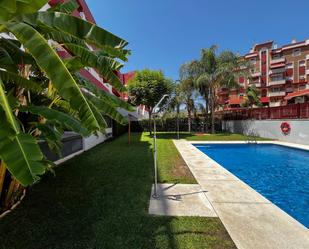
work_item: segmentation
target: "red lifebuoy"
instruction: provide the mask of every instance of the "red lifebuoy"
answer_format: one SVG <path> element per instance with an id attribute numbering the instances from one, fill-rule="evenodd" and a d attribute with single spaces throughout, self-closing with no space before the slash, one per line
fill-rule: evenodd
<path id="1" fill-rule="evenodd" d="M 291 129 L 291 127 L 289 123 L 285 122 L 281 123 L 281 127 L 280 125 L 281 130 L 284 135 L 288 135 L 290 133 Z"/>

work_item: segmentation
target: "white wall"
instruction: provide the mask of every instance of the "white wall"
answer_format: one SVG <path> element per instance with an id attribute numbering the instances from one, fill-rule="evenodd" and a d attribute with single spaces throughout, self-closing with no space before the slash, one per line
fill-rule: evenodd
<path id="1" fill-rule="evenodd" d="M 112 135 L 112 128 L 107 128 L 106 130 L 106 134 L 100 133 L 98 133 L 98 136 L 92 135 L 88 137 L 83 139 L 84 146 L 84 150 L 86 151 L 103 142 Z"/>
<path id="2" fill-rule="evenodd" d="M 254 134 L 261 137 L 270 138 L 288 142 L 297 143 L 302 144 L 309 145 L 309 120 L 237 120 L 233 121 L 222 121 L 222 129 L 229 132 L 246 134 L 247 135 Z M 290 124 L 291 130 L 288 135 L 284 135 L 281 130 L 280 126 L 281 126 L 282 122 L 286 122 Z"/>

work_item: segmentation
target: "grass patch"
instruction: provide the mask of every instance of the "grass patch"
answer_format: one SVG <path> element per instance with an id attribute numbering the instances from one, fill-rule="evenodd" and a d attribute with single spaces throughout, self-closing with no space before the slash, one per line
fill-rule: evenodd
<path id="1" fill-rule="evenodd" d="M 133 133 L 131 146 L 127 145 L 127 136 L 123 136 L 113 141 L 105 143 L 69 161 L 56 169 L 56 177 L 49 175 L 45 176 L 40 183 L 32 187 L 23 201 L 12 213 L 0 220 L 0 249 L 64 249 L 99 249 L 103 248 L 150 249 L 156 248 L 161 249 L 169 248 L 174 249 L 225 248 L 223 249 L 235 248 L 234 244 L 218 218 L 184 217 L 165 217 L 148 215 L 149 196 L 153 179 L 153 160 L 149 136 Z M 175 156 L 175 151 L 172 147 L 171 140 L 159 139 L 158 150 L 161 179 L 165 181 L 184 179 L 184 177 L 174 177 L 168 176 L 170 168 L 166 170 L 161 168 L 171 163 Z"/>
<path id="2" fill-rule="evenodd" d="M 181 132 L 179 138 L 181 139 L 185 139 L 189 141 L 246 141 L 248 140 L 248 136 L 242 134 L 228 133 L 208 134 L 191 133 L 185 132 Z M 177 134 L 174 132 L 157 132 L 157 137 L 161 139 L 177 139 Z M 273 140 L 275 139 L 271 139 L 259 137 L 255 137 L 257 141 Z"/>

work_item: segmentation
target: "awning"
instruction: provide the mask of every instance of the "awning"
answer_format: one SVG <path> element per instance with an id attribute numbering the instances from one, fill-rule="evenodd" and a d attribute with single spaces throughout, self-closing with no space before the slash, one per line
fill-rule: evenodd
<path id="1" fill-rule="evenodd" d="M 276 68 L 285 67 L 285 63 L 277 63 L 279 64 L 270 65 L 271 70 L 272 69 Z"/>
<path id="2" fill-rule="evenodd" d="M 309 89 L 304 89 L 306 90 L 302 90 L 290 93 L 283 99 L 288 100 L 289 100 L 295 97 L 306 96 L 304 95 L 309 95 Z"/>
<path id="3" fill-rule="evenodd" d="M 261 97 L 260 100 L 261 103 L 268 103 L 269 102 L 269 98 L 267 97 Z"/>

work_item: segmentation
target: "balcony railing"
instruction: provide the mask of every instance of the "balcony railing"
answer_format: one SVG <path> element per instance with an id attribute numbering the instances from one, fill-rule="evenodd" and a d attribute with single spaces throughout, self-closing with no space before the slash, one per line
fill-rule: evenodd
<path id="1" fill-rule="evenodd" d="M 283 68 L 273 69 L 269 70 L 269 75 L 279 73 L 284 73 L 286 70 L 284 67 Z"/>
<path id="2" fill-rule="evenodd" d="M 274 59 L 270 60 L 270 64 L 273 64 L 285 62 L 286 60 L 283 56 L 282 58 Z"/>
<path id="3" fill-rule="evenodd" d="M 257 77 L 261 76 L 261 72 L 254 72 L 252 73 L 251 74 L 252 77 Z"/>
<path id="4" fill-rule="evenodd" d="M 309 118 L 309 103 L 304 103 L 300 104 L 294 104 L 283 106 L 274 107 L 270 107 L 252 108 L 254 109 L 246 108 L 236 108 L 228 110 L 220 111 L 216 112 L 217 117 L 221 118 L 223 120 L 239 120 L 254 119 L 258 120 L 273 119 L 305 119 Z"/>
<path id="5" fill-rule="evenodd" d="M 261 87 L 261 82 L 252 82 L 251 84 L 250 82 L 250 86 Z"/>
<path id="6" fill-rule="evenodd" d="M 286 79 L 280 79 L 282 80 L 277 80 L 269 81 L 268 84 L 270 86 L 281 85 L 286 83 Z"/>
<path id="7" fill-rule="evenodd" d="M 268 92 L 268 97 L 276 97 L 285 96 L 286 94 L 286 92 L 284 91 L 279 91 L 275 92 Z"/>

